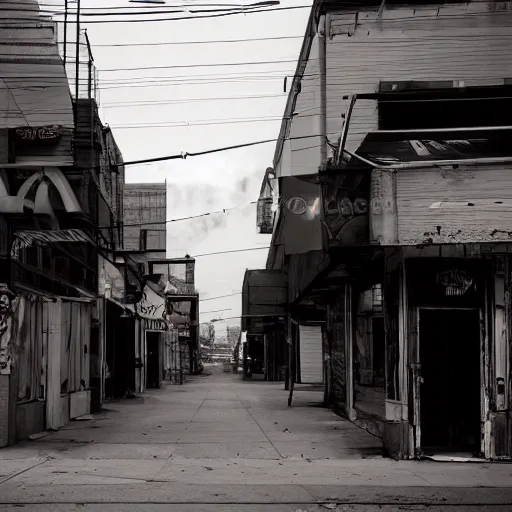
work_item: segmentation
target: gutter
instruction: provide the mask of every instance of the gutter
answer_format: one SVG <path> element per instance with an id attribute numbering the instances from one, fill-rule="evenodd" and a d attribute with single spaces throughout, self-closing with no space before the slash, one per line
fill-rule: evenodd
<path id="1" fill-rule="evenodd" d="M 350 156 L 376 169 L 385 170 L 392 170 L 415 169 L 428 167 L 468 165 L 504 164 L 508 163 L 512 163 L 512 156 L 506 157 L 496 157 L 449 160 L 439 160 L 419 161 L 405 162 L 389 165 L 383 165 L 365 158 L 344 148 L 344 152 Z"/>

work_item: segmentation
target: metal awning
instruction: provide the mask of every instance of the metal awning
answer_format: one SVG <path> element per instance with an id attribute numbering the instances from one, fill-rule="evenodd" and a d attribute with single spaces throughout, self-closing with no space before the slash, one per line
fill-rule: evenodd
<path id="1" fill-rule="evenodd" d="M 95 245 L 94 241 L 86 233 L 79 229 L 68 229 L 64 230 L 49 230 L 27 231 L 19 231 L 14 234 L 14 240 L 12 248 L 12 256 L 17 257 L 20 250 L 28 247 L 40 245 L 50 245 L 56 243 L 88 243 L 92 245 Z"/>
<path id="2" fill-rule="evenodd" d="M 392 165 L 396 163 L 411 162 L 456 161 L 487 159 L 504 159 L 512 157 L 510 142 L 512 135 L 512 130 L 483 130 L 475 131 L 457 130 L 441 130 L 400 132 L 394 133 L 370 132 L 357 150 L 357 155 L 378 163 Z"/>

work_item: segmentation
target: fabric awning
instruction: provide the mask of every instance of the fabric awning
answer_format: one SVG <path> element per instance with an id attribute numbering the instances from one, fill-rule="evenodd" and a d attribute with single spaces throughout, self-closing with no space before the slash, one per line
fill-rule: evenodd
<path id="1" fill-rule="evenodd" d="M 50 245 L 54 243 L 87 243 L 95 245 L 94 241 L 86 233 L 79 229 L 67 229 L 65 230 L 49 230 L 27 231 L 19 231 L 14 234 L 14 240 L 12 248 L 12 256 L 17 257 L 20 250 L 29 247 L 39 245 Z"/>

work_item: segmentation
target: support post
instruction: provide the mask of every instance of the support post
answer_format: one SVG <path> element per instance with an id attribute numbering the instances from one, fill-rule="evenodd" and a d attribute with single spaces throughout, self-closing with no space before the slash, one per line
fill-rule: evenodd
<path id="1" fill-rule="evenodd" d="M 62 305 L 60 299 L 55 302 L 45 304 L 48 309 L 48 359 L 47 380 L 46 415 L 46 428 L 49 430 L 57 430 L 61 425 L 61 413 L 60 409 L 61 387 L 60 377 L 61 373 L 61 343 Z"/>

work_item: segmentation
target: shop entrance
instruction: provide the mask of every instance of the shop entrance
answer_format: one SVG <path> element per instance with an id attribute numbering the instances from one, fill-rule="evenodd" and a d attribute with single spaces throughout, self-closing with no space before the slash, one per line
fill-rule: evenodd
<path id="1" fill-rule="evenodd" d="M 147 368 L 146 379 L 146 388 L 151 389 L 155 389 L 160 387 L 160 332 L 150 331 L 146 331 Z"/>
<path id="2" fill-rule="evenodd" d="M 425 454 L 430 455 L 437 453 L 456 452 L 478 456 L 480 449 L 480 418 L 481 414 L 480 397 L 480 318 L 478 309 L 421 309 L 419 318 L 421 375 L 422 381 L 419 391 L 421 436 L 421 448 Z"/>

